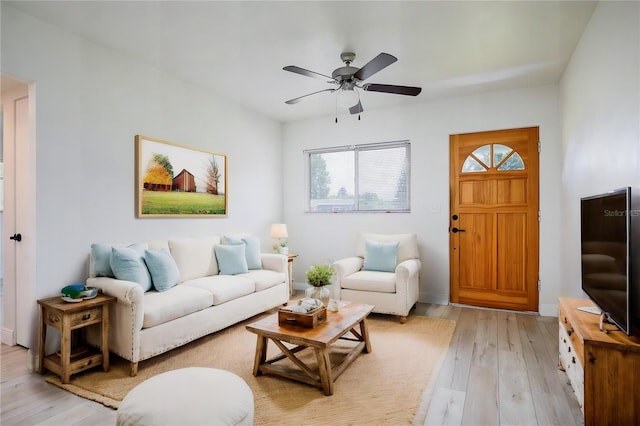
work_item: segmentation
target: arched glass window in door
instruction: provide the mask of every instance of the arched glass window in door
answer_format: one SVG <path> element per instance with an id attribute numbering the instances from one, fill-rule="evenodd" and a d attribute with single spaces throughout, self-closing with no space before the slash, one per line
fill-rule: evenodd
<path id="1" fill-rule="evenodd" d="M 462 168 L 462 173 L 479 172 L 485 172 L 491 169 L 502 171 L 524 170 L 525 166 L 521 156 L 511 148 L 505 145 L 499 144 L 488 144 L 480 147 L 473 151 L 464 161 Z"/>

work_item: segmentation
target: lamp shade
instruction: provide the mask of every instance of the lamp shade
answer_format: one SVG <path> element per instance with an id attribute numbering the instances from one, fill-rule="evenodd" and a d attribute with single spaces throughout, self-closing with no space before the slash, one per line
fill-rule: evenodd
<path id="1" fill-rule="evenodd" d="M 270 237 L 273 238 L 287 238 L 288 234 L 286 224 L 280 223 L 274 223 L 276 224 L 272 224 L 270 231 Z"/>

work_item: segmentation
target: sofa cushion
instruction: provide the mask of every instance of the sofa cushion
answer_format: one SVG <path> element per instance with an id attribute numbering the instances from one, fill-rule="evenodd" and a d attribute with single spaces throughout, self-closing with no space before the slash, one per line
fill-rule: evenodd
<path id="1" fill-rule="evenodd" d="M 409 259 L 418 259 L 419 257 L 417 241 L 417 234 L 385 234 L 363 233 L 359 241 L 356 254 L 361 258 L 365 258 L 365 243 L 367 240 L 372 241 L 399 241 L 397 256 L 397 263 L 399 263 Z"/>
<path id="2" fill-rule="evenodd" d="M 372 241 L 366 240 L 365 245 L 364 270 L 388 272 L 395 272 L 398 246 L 399 242 L 386 242 Z"/>
<path id="3" fill-rule="evenodd" d="M 139 251 L 140 247 L 138 249 L 129 247 L 125 248 L 112 247 L 112 252 L 110 261 L 110 265 L 116 278 L 120 280 L 124 280 L 134 282 L 140 285 L 145 292 L 151 289 L 152 285 L 150 275 L 144 260 L 144 251 Z"/>
<path id="4" fill-rule="evenodd" d="M 218 274 L 218 267 L 213 249 L 214 245 L 219 244 L 221 239 L 217 236 L 195 239 L 186 239 L 170 240 L 169 245 L 170 251 L 179 269 L 181 279 L 184 281 L 206 276 Z"/>
<path id="5" fill-rule="evenodd" d="M 160 292 L 165 291 L 176 285 L 180 282 L 180 274 L 174 259 L 167 248 L 164 248 L 159 250 L 146 250 L 144 259 L 152 279 L 152 284 L 155 289 Z"/>
<path id="6" fill-rule="evenodd" d="M 218 245 L 214 246 L 214 250 L 219 268 L 219 273 L 222 275 L 233 275 L 245 273 L 249 270 L 248 269 L 245 254 L 245 249 L 246 245 L 243 241 L 241 244 L 229 245 Z"/>
<path id="7" fill-rule="evenodd" d="M 344 289 L 359 290 L 363 291 L 387 293 L 396 293 L 395 273 L 391 272 L 367 271 L 363 270 L 347 276 L 342 279 L 341 286 Z"/>
<path id="8" fill-rule="evenodd" d="M 205 290 L 211 294 L 213 298 L 213 305 L 219 305 L 229 301 L 255 292 L 255 287 L 254 282 L 244 275 L 219 275 L 199 278 L 181 283 L 180 286 L 185 286 L 197 288 L 201 290 Z"/>
<path id="9" fill-rule="evenodd" d="M 145 293 L 144 302 L 144 307 L 143 328 L 147 328 L 162 324 L 170 321 L 207 308 L 213 304 L 213 298 L 210 292 L 190 286 L 184 286 L 180 284 L 173 287 L 163 292 L 158 292 L 154 290 Z"/>
<path id="10" fill-rule="evenodd" d="M 241 276 L 250 278 L 255 284 L 255 291 L 257 292 L 273 287 L 286 281 L 286 274 L 284 273 L 263 269 L 259 270 L 249 270 L 249 272 L 241 275 Z"/>

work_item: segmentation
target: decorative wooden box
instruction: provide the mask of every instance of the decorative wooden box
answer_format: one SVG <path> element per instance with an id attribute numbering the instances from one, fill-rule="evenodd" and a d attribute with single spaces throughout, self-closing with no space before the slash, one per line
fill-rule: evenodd
<path id="1" fill-rule="evenodd" d="M 326 307 L 322 306 L 306 313 L 299 313 L 284 309 L 280 309 L 278 312 L 278 321 L 281 326 L 293 325 L 308 328 L 314 328 L 319 324 L 326 321 Z"/>

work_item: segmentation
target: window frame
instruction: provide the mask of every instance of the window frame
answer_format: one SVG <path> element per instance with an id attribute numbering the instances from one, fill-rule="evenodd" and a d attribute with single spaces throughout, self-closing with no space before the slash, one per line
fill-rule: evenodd
<path id="1" fill-rule="evenodd" d="M 338 213 L 411 213 L 411 144 L 409 140 L 392 141 L 331 147 L 303 150 L 305 161 L 305 213 L 329 213 L 333 214 Z M 360 209 L 359 174 L 359 153 L 369 151 L 379 151 L 394 148 L 405 148 L 406 162 L 406 208 L 398 209 Z M 354 194 L 354 208 L 351 210 L 335 210 L 323 211 L 313 210 L 311 204 L 311 155 L 337 153 L 339 152 L 353 152 Z"/>

